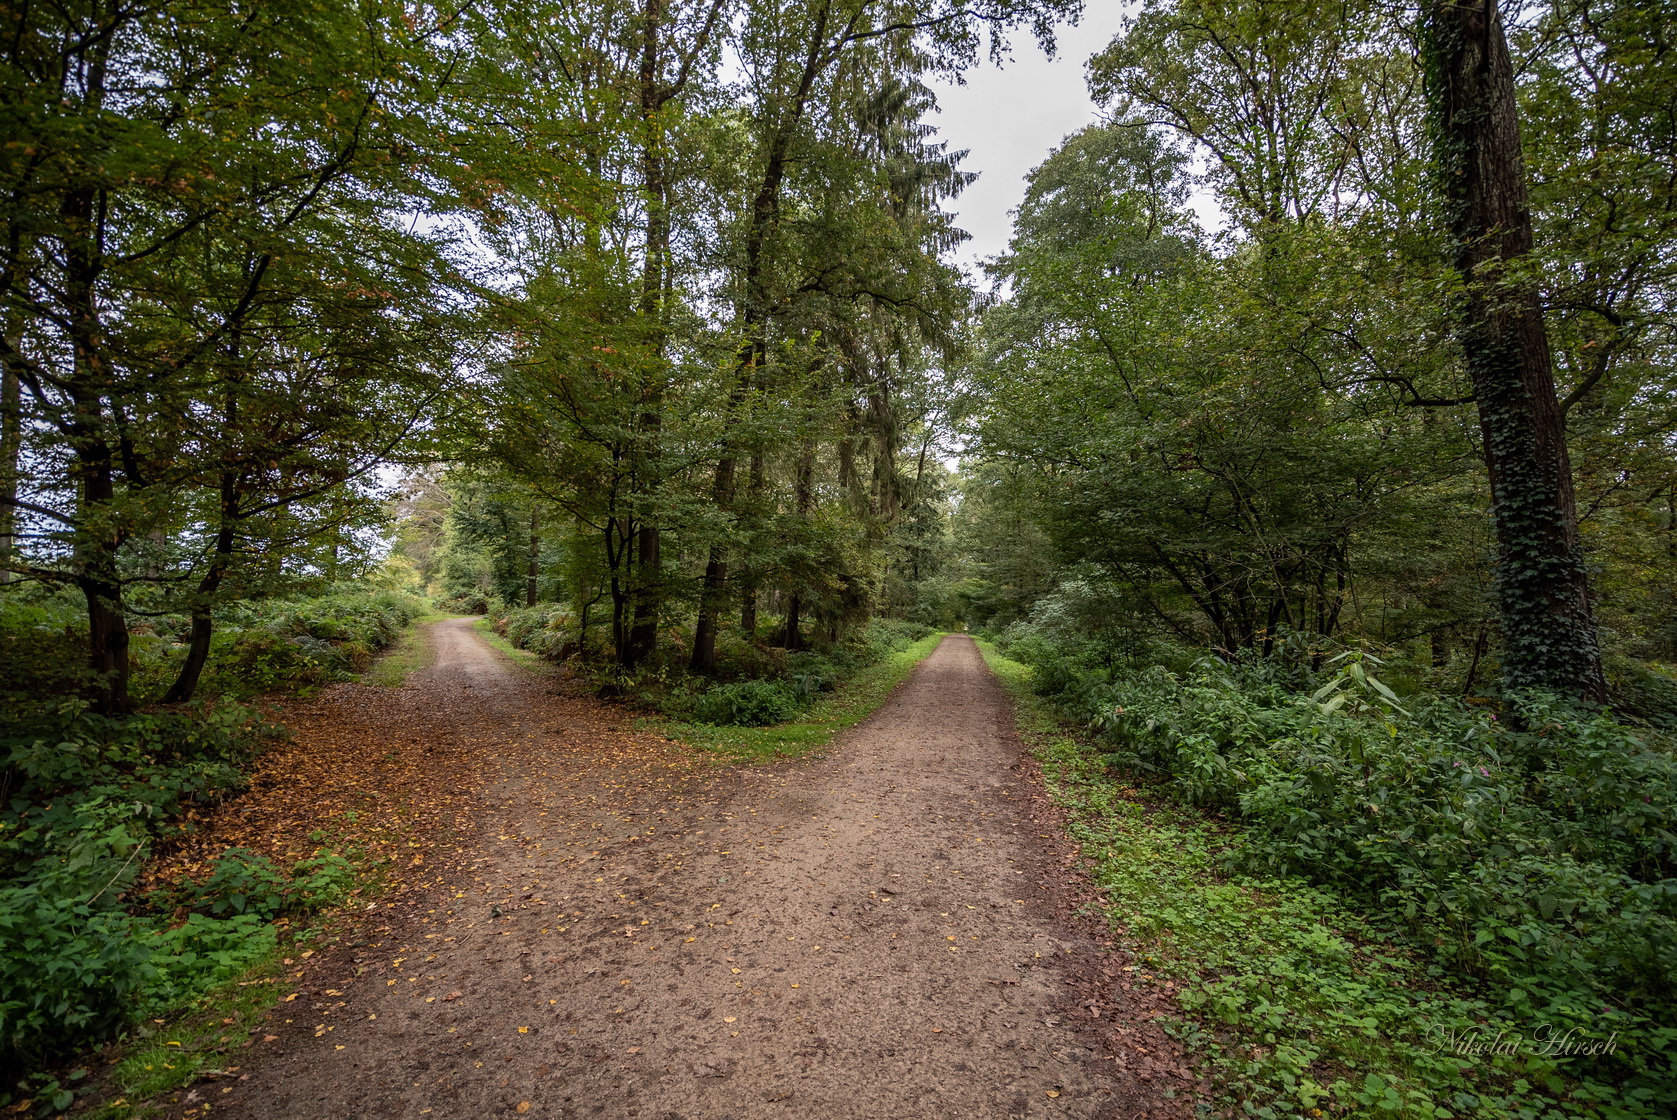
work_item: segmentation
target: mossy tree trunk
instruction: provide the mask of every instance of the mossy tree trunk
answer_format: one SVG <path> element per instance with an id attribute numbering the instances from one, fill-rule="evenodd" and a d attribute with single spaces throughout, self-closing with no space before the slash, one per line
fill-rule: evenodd
<path id="1" fill-rule="evenodd" d="M 1462 289 L 1456 305 L 1457 332 L 1474 389 L 1492 491 L 1494 527 L 1498 544 L 1497 589 L 1506 687 L 1551 689 L 1596 701 L 1605 701 L 1606 691 L 1582 552 L 1563 412 L 1557 397 L 1541 304 L 1530 269 L 1533 241 L 1511 59 L 1496 0 L 1431 0 L 1423 12 L 1422 49 L 1437 171 Z"/>

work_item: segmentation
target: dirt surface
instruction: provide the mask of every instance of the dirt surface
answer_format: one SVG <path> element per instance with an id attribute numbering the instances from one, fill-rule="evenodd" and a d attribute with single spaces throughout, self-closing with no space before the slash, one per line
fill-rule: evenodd
<path id="1" fill-rule="evenodd" d="M 687 748 L 630 727 L 625 714 L 588 700 L 562 697 L 542 675 L 507 664 L 458 619 L 436 625 L 437 664 L 399 691 L 357 688 L 320 701 L 297 726 L 300 756 L 322 735 L 342 749 L 380 751 L 423 726 L 424 757 L 463 784 L 437 822 L 448 836 L 415 858 L 422 875 L 367 916 L 366 938 L 297 963 L 296 998 L 280 1004 L 243 1060 L 241 1078 L 197 1086 L 180 1115 L 333 1118 L 533 1116 L 709 1120 L 770 1118 L 1191 1116 L 1191 1080 L 1142 1003 L 1126 1003 L 1121 967 L 1094 923 L 1072 917 L 1078 875 L 1014 735 L 1007 703 L 969 638 L 949 637 L 875 716 L 839 738 L 826 757 L 759 767 L 717 767 Z"/>

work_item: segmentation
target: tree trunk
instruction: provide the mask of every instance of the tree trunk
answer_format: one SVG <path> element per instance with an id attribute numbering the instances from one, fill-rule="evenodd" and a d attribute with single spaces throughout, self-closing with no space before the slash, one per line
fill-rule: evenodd
<path id="1" fill-rule="evenodd" d="M 1563 414 L 1554 387 L 1551 358 L 1538 292 L 1522 273 L 1533 243 L 1511 62 L 1496 0 L 1432 1 L 1424 11 L 1422 46 L 1437 168 L 1464 293 L 1456 306 L 1457 328 L 1476 398 L 1492 495 L 1492 514 L 1499 552 L 1496 583 L 1505 687 L 1550 689 L 1602 702 L 1606 691 L 1579 535 Z"/>
<path id="2" fill-rule="evenodd" d="M 538 599 L 539 557 L 539 531 L 538 513 L 532 508 L 529 520 L 529 535 L 526 578 L 526 607 L 535 607 Z"/>
<path id="3" fill-rule="evenodd" d="M 631 668 L 649 658 L 655 650 L 661 591 L 658 582 L 660 574 L 660 534 L 657 527 L 643 524 L 638 533 L 634 617 L 625 647 L 623 662 L 624 668 Z"/>
<path id="4" fill-rule="evenodd" d="M 662 377 L 667 343 L 666 327 L 670 225 L 668 206 L 668 172 L 662 116 L 662 106 L 679 92 L 679 86 L 667 86 L 662 79 L 664 48 L 662 32 L 666 15 L 666 0 L 644 0 L 641 16 L 642 50 L 638 77 L 642 128 L 641 169 L 646 211 L 645 243 L 642 269 L 640 313 L 648 329 L 648 352 L 656 378 Z M 660 576 L 660 528 L 647 522 L 647 510 L 635 510 L 640 520 L 636 543 L 633 619 L 625 641 L 619 652 L 619 665 L 628 670 L 649 658 L 655 650 L 662 591 Z M 643 405 L 639 420 L 643 443 L 639 451 L 641 469 L 635 480 L 635 493 L 644 494 L 660 447 L 662 384 L 657 382 L 643 390 Z"/>
<path id="5" fill-rule="evenodd" d="M 815 445 L 813 438 L 806 438 L 801 449 L 796 471 L 794 503 L 796 512 L 800 520 L 806 520 L 813 506 Z M 788 605 L 784 635 L 784 649 L 795 650 L 802 648 L 802 640 L 800 632 L 802 603 L 801 593 L 794 589 Z"/>
<path id="6" fill-rule="evenodd" d="M 748 641 L 756 636 L 760 576 L 757 568 L 747 563 L 742 571 L 741 588 L 741 631 Z M 765 484 L 765 463 L 763 454 L 759 449 L 751 455 L 748 488 L 748 508 L 754 511 L 758 510 Z"/>
<path id="7" fill-rule="evenodd" d="M 231 478 L 224 478 L 222 485 L 222 521 L 218 531 L 210 567 L 201 580 L 192 603 L 190 632 L 186 658 L 175 680 L 162 699 L 167 703 L 190 701 L 196 691 L 209 654 L 213 629 L 213 601 L 231 561 L 234 541 L 234 484 Z"/>
<path id="8" fill-rule="evenodd" d="M 0 371 L 0 583 L 10 582 L 15 576 L 9 565 L 14 561 L 17 513 L 15 504 L 18 492 L 22 426 L 21 421 L 21 382 L 15 371 L 8 366 Z M 20 348 L 21 339 L 12 348 Z"/>

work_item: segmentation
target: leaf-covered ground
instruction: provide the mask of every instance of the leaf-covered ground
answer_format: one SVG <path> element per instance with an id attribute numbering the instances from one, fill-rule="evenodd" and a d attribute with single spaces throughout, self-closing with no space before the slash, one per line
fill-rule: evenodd
<path id="1" fill-rule="evenodd" d="M 220 809 L 201 845 L 176 856 L 183 868 L 232 843 L 295 859 L 331 836 L 386 860 L 385 892 L 340 925 L 336 944 L 286 966 L 283 997 L 246 1049 L 229 1057 L 222 1076 L 179 1093 L 172 1114 L 261 1117 L 522 1115 L 634 1117 L 1189 1116 L 1197 1082 L 1156 1022 L 1157 998 L 1127 989 L 1125 965 L 1097 924 L 1081 919 L 1077 865 L 1013 732 L 1005 698 L 966 638 L 950 638 L 876 716 L 843 735 L 825 757 L 739 768 L 635 726 L 623 710 L 559 693 L 550 677 L 506 664 L 459 621 L 434 628 L 439 662 L 402 688 L 344 687 L 290 713 L 295 742 L 267 757 L 253 791 Z"/>

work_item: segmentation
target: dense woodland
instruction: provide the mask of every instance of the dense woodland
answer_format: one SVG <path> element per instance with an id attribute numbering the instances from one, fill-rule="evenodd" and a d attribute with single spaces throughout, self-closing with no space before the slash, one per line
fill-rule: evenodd
<path id="1" fill-rule="evenodd" d="M 269 729 L 240 699 L 343 680 L 429 609 L 476 614 L 602 695 L 703 723 L 783 720 L 871 655 L 931 630 L 975 631 L 1029 670 L 1035 692 L 1079 733 L 1099 774 L 1224 823 L 1217 873 L 1329 892 L 1416 965 L 1409 1019 L 1381 1018 L 1379 1085 L 1342 1051 L 1221 991 L 1221 1025 L 1200 1032 L 1233 1096 L 1291 1115 L 1657 1116 L 1677 1092 L 1677 759 L 1677 321 L 1677 11 L 1656 0 L 1390 5 L 1322 0 L 1146 0 L 1086 67 L 1100 122 L 1065 138 L 1030 176 L 1007 252 L 963 273 L 953 202 L 975 173 L 936 133 L 934 84 L 1053 37 L 1078 0 L 504 0 L 464 8 L 343 1 L 1 2 L 0 247 L 0 637 L 4 815 L 0 817 L 0 1051 L 21 1076 L 236 973 L 237 959 L 190 971 L 273 915 L 178 914 L 127 889 L 184 809 L 235 789 Z M 1615 1053 L 1551 1061 L 1447 1062 L 1389 1038 L 1466 1025 L 1617 1033 Z M 326 906 L 331 867 L 296 868 L 294 897 Z"/>

